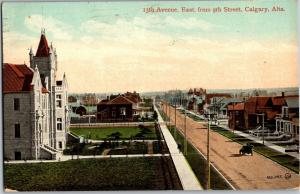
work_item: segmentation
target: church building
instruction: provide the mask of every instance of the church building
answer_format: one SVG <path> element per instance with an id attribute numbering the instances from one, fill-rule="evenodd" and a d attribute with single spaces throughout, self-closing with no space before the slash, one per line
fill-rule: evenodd
<path id="1" fill-rule="evenodd" d="M 4 160 L 26 160 L 49 159 L 57 159 L 62 152 L 66 148 L 67 135 L 69 131 L 68 100 L 68 86 L 65 73 L 60 81 L 57 78 L 57 56 L 55 48 L 51 44 L 49 47 L 45 34 L 45 30 L 42 30 L 39 44 L 35 56 L 31 48 L 29 53 L 30 61 L 30 67 L 24 64 L 17 64 L 3 63 L 3 114 L 4 144 Z"/>

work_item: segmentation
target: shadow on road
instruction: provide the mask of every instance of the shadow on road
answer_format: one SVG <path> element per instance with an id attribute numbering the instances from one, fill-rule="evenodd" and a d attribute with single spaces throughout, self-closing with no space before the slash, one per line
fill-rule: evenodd
<path id="1" fill-rule="evenodd" d="M 230 157 L 241 157 L 243 155 L 237 154 L 231 154 Z"/>

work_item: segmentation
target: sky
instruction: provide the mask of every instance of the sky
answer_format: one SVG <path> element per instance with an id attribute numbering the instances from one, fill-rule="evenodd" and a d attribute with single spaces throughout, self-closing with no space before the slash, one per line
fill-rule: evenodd
<path id="1" fill-rule="evenodd" d="M 5 2 L 2 7 L 3 15 L 3 63 L 29 64 L 29 50 L 31 46 L 35 54 L 41 34 L 41 28 L 45 28 L 48 42 L 53 44 L 56 49 L 58 57 L 58 78 L 66 73 L 70 92 L 86 92 L 101 93 L 135 91 L 142 92 L 199 87 L 210 89 L 232 89 L 290 87 L 298 87 L 298 76 L 297 13 L 297 0 L 281 0 L 275 1 L 263 0 L 255 1 L 209 1 L 159 2 L 71 2 L 21 3 Z M 142 10 L 149 7 L 174 8 L 207 8 L 223 7 L 241 8 L 244 12 L 218 13 L 197 12 L 189 13 L 178 12 L 174 13 L 146 13 Z M 264 13 L 245 12 L 244 7 L 269 8 L 270 12 Z M 273 6 L 281 7 L 286 11 L 278 12 L 271 12 Z"/>

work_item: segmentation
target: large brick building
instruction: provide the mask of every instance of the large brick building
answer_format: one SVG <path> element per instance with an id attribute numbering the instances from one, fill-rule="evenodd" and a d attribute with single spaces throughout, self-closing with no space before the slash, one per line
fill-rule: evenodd
<path id="1" fill-rule="evenodd" d="M 57 54 L 51 43 L 49 48 L 44 30 L 42 32 L 37 51 L 35 56 L 31 48 L 29 55 L 30 59 L 30 67 L 24 64 L 23 65 L 9 64 L 7 63 L 3 64 L 3 91 L 4 109 L 3 113 L 4 135 L 4 158 L 8 160 L 33 159 L 53 159 L 65 148 L 66 142 L 66 137 L 69 127 L 67 99 L 68 95 L 67 91 L 68 86 L 65 74 L 62 80 L 57 80 L 56 76 L 57 68 Z"/>

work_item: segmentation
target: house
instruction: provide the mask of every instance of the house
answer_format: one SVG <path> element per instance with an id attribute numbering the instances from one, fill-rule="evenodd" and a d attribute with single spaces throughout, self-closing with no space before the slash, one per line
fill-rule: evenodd
<path id="1" fill-rule="evenodd" d="M 112 121 L 116 122 L 119 121 L 133 121 L 134 109 L 136 108 L 138 100 L 132 101 L 133 98 L 129 99 L 129 97 L 124 95 L 118 95 L 116 96 L 112 96 L 99 102 L 97 106 L 97 121 L 103 122 L 104 121 Z"/>
<path id="2" fill-rule="evenodd" d="M 187 99 L 187 109 L 196 112 L 203 113 L 203 107 L 205 102 L 206 94 L 206 90 L 202 88 L 196 88 L 192 89 L 193 88 L 189 89 Z"/>
<path id="3" fill-rule="evenodd" d="M 288 134 L 297 141 L 299 142 L 299 96 L 287 96 L 285 97 L 284 97 L 286 104 L 285 106 L 282 106 L 281 113 L 277 115 L 276 120 L 276 132 L 278 132 L 281 134 Z"/>
<path id="4" fill-rule="evenodd" d="M 266 125 L 265 126 L 271 129 L 277 129 L 276 122 L 279 127 L 279 118 L 277 119 L 278 115 L 282 113 L 287 105 L 287 98 L 283 96 L 270 97 L 266 96 L 256 96 L 254 97 L 249 97 L 249 99 L 243 103 L 239 103 L 235 105 L 228 106 L 229 118 L 229 127 L 234 129 L 236 128 L 243 129 L 247 130 L 248 129 L 254 128 L 262 124 L 263 119 Z M 296 109 L 294 109 L 294 116 L 296 113 Z M 284 118 L 282 116 L 281 120 Z M 291 119 L 293 117 L 290 117 L 290 121 Z M 298 105 L 294 105 L 294 107 L 296 106 Z"/>
<path id="5" fill-rule="evenodd" d="M 244 111 L 245 119 L 245 127 L 246 129 L 258 127 L 256 126 L 261 125 L 263 119 L 262 116 L 258 114 L 264 114 L 264 119 L 266 123 L 268 121 L 267 117 L 270 118 L 276 115 L 272 110 L 273 107 L 272 98 L 268 97 L 264 97 L 257 96 L 253 97 L 250 97 L 245 103 L 245 113 Z"/>
<path id="6" fill-rule="evenodd" d="M 237 130 L 243 130 L 245 125 L 244 113 L 245 107 L 245 103 L 241 102 L 243 103 L 239 103 L 233 104 L 228 105 L 228 118 L 229 118 L 228 122 L 228 126 L 230 129 Z"/>
<path id="7" fill-rule="evenodd" d="M 212 97 L 211 99 L 211 103 L 209 107 L 211 111 L 211 113 L 215 113 L 217 118 L 219 119 L 223 119 L 228 118 L 228 106 L 231 105 L 239 103 L 244 102 L 244 99 L 240 98 L 236 98 L 218 97 Z"/>
<path id="8" fill-rule="evenodd" d="M 67 93 L 68 87 L 65 73 L 62 80 L 57 80 L 56 71 L 57 73 L 57 54 L 51 43 L 49 47 L 44 31 L 42 31 L 38 47 L 35 56 L 31 48 L 29 53 L 30 61 L 30 67 L 24 64 L 19 65 L 17 64 L 3 63 L 3 100 L 4 104 L 3 111 L 4 157 L 6 160 L 41 159 L 55 159 L 56 155 L 60 153 L 66 146 L 66 135 L 69 130 L 69 125 Z"/>

